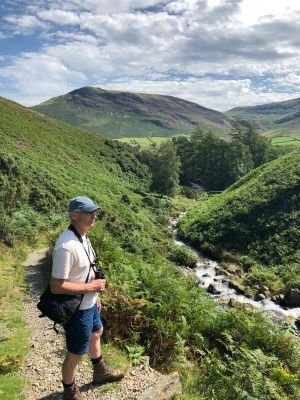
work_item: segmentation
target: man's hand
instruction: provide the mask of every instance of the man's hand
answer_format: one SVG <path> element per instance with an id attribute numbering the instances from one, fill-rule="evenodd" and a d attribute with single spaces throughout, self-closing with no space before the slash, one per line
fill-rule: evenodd
<path id="1" fill-rule="evenodd" d="M 105 290 L 106 280 L 104 279 L 96 279 L 89 283 L 89 284 L 95 292 L 96 291 L 103 291 Z"/>
<path id="2" fill-rule="evenodd" d="M 99 311 L 101 310 L 102 304 L 101 306 L 101 301 L 98 295 L 96 301 L 96 302 L 98 310 Z"/>

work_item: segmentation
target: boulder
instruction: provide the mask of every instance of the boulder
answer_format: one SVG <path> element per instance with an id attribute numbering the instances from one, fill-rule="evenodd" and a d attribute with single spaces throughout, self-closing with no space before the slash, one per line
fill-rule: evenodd
<path id="1" fill-rule="evenodd" d="M 289 290 L 284 297 L 284 302 L 287 306 L 294 307 L 300 307 L 300 289 L 296 288 L 293 288 Z"/>
<path id="2" fill-rule="evenodd" d="M 260 301 L 266 299 L 266 296 L 262 293 L 257 293 L 255 296 L 255 300 L 258 301 Z"/>
<path id="3" fill-rule="evenodd" d="M 268 287 L 263 285 L 262 287 L 261 285 L 261 291 L 264 293 L 269 292 L 269 288 Z"/>
<path id="4" fill-rule="evenodd" d="M 277 294 L 277 300 L 279 303 L 284 301 L 284 295 L 283 294 L 279 294 L 278 296 Z"/>
<path id="5" fill-rule="evenodd" d="M 209 284 L 208 289 L 207 287 L 207 292 L 213 294 L 220 294 L 220 292 L 216 287 L 214 284 Z"/>
<path id="6" fill-rule="evenodd" d="M 274 302 L 278 303 L 282 303 L 284 300 L 284 295 L 282 294 L 277 294 L 279 295 L 275 295 L 271 297 L 271 300 Z"/>
<path id="7" fill-rule="evenodd" d="M 145 391 L 139 396 L 138 395 L 138 400 L 151 400 L 155 399 L 164 400 L 169 400 L 173 399 L 175 395 L 179 395 L 182 394 L 182 388 L 178 372 L 165 376 L 158 379 L 156 384 Z"/>
<path id="8" fill-rule="evenodd" d="M 216 276 L 221 276 L 219 275 L 223 276 L 222 275 L 229 277 L 230 275 L 230 273 L 224 269 L 218 269 L 216 272 Z"/>
<path id="9" fill-rule="evenodd" d="M 245 294 L 245 287 L 242 285 L 236 282 L 230 282 L 229 281 L 228 286 L 231 288 L 235 290 L 236 290 L 237 293 L 241 294 Z"/>

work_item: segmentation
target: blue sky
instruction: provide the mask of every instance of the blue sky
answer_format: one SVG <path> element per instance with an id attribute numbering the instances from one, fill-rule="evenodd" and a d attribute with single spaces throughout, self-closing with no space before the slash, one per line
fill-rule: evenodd
<path id="1" fill-rule="evenodd" d="M 35 105 L 52 97 L 64 94 L 74 89 L 87 85 L 109 89 L 174 95 L 223 112 L 233 107 L 260 104 L 300 97 L 300 2 L 296 0 L 178 0 L 171 1 L 136 0 L 2 0 L 0 7 L 0 95 L 28 106 Z"/>

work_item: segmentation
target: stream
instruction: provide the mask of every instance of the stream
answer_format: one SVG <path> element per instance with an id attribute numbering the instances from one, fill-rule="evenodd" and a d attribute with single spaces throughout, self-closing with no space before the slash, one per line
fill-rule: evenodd
<path id="1" fill-rule="evenodd" d="M 211 297 L 215 299 L 218 303 L 227 304 L 232 302 L 245 304 L 268 313 L 274 320 L 281 321 L 287 318 L 294 320 L 300 319 L 300 307 L 287 309 L 267 298 L 259 301 L 254 300 L 236 292 L 236 290 L 230 287 L 227 277 L 218 271 L 219 263 L 206 257 L 200 252 L 183 242 L 178 236 L 176 227 L 178 222 L 187 212 L 183 212 L 178 217 L 170 220 L 168 227 L 173 233 L 174 242 L 178 246 L 186 246 L 197 258 L 196 268 L 192 270 L 188 269 L 188 270 L 193 272 L 199 283 L 199 286 L 207 290 L 211 284 L 213 285 L 217 294 L 211 294 Z"/>

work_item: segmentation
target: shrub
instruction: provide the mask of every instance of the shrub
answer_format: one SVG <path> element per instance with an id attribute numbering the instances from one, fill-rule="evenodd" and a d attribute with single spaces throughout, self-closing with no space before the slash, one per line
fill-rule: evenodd
<path id="1" fill-rule="evenodd" d="M 169 248 L 169 259 L 177 264 L 177 265 L 191 268 L 195 268 L 197 264 L 197 258 L 193 252 L 184 246 L 174 246 Z"/>

